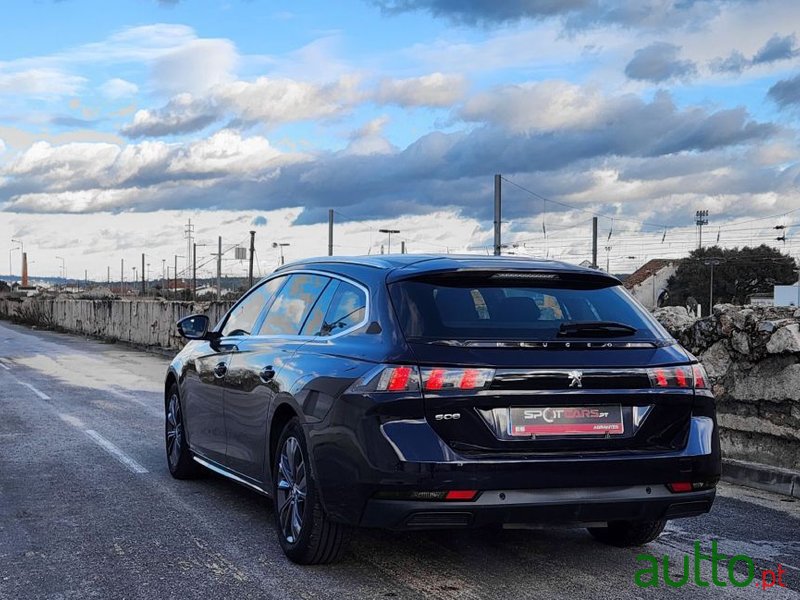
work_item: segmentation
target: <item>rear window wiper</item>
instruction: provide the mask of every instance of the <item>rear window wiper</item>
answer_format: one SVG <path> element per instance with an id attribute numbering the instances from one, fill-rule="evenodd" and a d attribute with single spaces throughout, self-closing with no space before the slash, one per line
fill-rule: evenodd
<path id="1" fill-rule="evenodd" d="M 638 331 L 635 327 L 622 323 L 606 321 L 589 321 L 587 322 L 567 322 L 560 325 L 558 335 L 563 337 L 572 336 L 590 336 L 607 337 L 632 335 Z"/>

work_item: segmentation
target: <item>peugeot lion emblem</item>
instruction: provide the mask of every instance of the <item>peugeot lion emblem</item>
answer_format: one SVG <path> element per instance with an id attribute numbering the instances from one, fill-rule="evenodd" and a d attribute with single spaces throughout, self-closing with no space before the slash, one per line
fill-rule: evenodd
<path id="1" fill-rule="evenodd" d="M 574 370 L 569 372 L 568 376 L 570 377 L 570 381 L 569 388 L 582 388 L 582 379 L 583 373 L 578 370 Z"/>

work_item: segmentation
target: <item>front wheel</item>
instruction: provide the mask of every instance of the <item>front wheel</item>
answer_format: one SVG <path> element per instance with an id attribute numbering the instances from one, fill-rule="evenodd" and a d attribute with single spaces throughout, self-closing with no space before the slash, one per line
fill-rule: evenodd
<path id="1" fill-rule="evenodd" d="M 165 417 L 165 442 L 168 465 L 171 475 L 178 479 L 192 479 L 198 477 L 201 473 L 201 467 L 194 461 L 186 439 L 183 415 L 181 408 L 177 384 L 173 384 L 169 391 Z"/>
<path id="2" fill-rule="evenodd" d="M 619 547 L 632 547 L 644 545 L 655 540 L 662 532 L 666 524 L 666 519 L 649 521 L 619 521 L 609 522 L 607 527 L 588 528 L 589 533 L 597 540 L 608 545 Z"/>
<path id="3" fill-rule="evenodd" d="M 313 470 L 311 466 L 304 434 L 296 417 L 288 423 L 280 436 L 274 461 L 273 475 L 276 523 L 280 544 L 287 557 L 295 563 L 309 565 L 334 563 L 341 557 L 346 545 L 346 526 L 328 520 L 319 501 Z"/>

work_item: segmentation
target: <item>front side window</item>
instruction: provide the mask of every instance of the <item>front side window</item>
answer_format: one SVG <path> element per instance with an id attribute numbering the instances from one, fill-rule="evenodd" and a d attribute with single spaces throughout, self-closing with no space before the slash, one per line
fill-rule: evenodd
<path id="1" fill-rule="evenodd" d="M 298 335 L 305 321 L 317 300 L 331 280 L 327 277 L 309 274 L 298 274 L 289 276 L 287 283 L 280 291 L 273 302 L 259 331 L 259 335 Z"/>
<path id="2" fill-rule="evenodd" d="M 251 335 L 254 326 L 263 308 L 284 282 L 286 277 L 279 277 L 266 282 L 251 292 L 238 303 L 232 310 L 222 330 L 222 336 Z"/>

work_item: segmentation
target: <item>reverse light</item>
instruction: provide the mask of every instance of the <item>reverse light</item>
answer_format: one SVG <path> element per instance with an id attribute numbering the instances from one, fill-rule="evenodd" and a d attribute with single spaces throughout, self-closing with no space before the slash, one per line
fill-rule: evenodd
<path id="1" fill-rule="evenodd" d="M 708 385 L 708 378 L 704 369 L 700 364 L 675 367 L 661 367 L 649 369 L 648 373 L 652 387 L 657 388 L 700 389 L 706 389 Z"/>
<path id="2" fill-rule="evenodd" d="M 487 388 L 493 379 L 495 371 L 491 369 L 459 368 L 422 368 L 421 375 L 424 390 L 434 391 L 445 390 L 477 390 Z"/>

